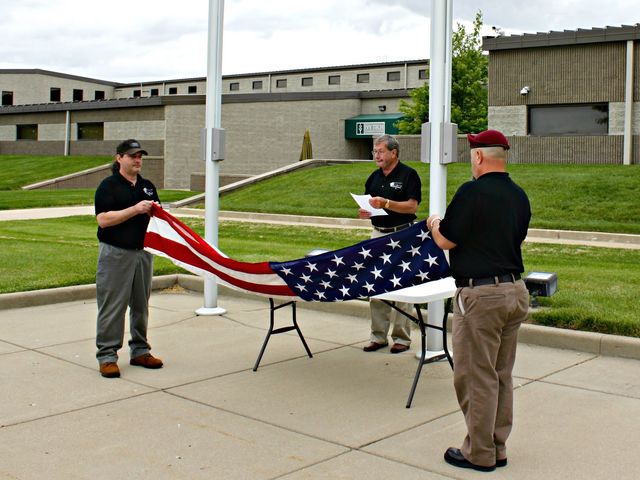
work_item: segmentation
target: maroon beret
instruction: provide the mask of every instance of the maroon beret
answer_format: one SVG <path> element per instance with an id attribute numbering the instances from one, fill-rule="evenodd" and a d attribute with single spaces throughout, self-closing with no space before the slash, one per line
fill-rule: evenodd
<path id="1" fill-rule="evenodd" d="M 506 150 L 510 150 L 510 146 L 506 137 L 500 132 L 496 130 L 488 130 L 475 134 L 466 134 L 471 148 L 493 147 L 498 146 L 502 147 Z"/>

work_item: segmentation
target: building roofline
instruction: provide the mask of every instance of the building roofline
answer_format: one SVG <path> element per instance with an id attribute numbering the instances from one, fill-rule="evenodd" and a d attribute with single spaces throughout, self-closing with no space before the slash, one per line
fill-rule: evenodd
<path id="1" fill-rule="evenodd" d="M 640 22 L 634 25 L 610 26 L 599 28 L 584 29 L 530 33 L 519 35 L 499 36 L 495 37 L 491 36 L 483 37 L 482 49 L 488 51 L 543 47 L 574 45 L 596 43 L 617 42 L 640 39 Z"/>
<path id="2" fill-rule="evenodd" d="M 374 67 L 412 65 L 429 64 L 429 59 L 420 59 L 416 60 L 411 60 L 375 63 L 357 64 L 338 66 L 332 66 L 312 68 L 306 68 L 283 70 L 278 70 L 248 73 L 233 74 L 221 75 L 224 80 L 239 78 L 276 76 L 312 72 L 325 72 L 347 70 L 356 70 Z M 124 83 L 117 85 L 120 87 L 127 87 L 155 85 L 161 83 L 169 84 L 174 83 L 182 83 L 192 81 L 206 81 L 206 77 L 192 77 L 188 78 L 169 79 L 152 81 Z"/>
<path id="3" fill-rule="evenodd" d="M 102 84 L 114 87 L 119 87 L 123 85 L 122 83 L 103 80 L 93 78 L 74 75 L 36 68 L 34 69 L 0 69 L 0 74 L 36 74 L 52 76 L 72 80 L 84 81 Z"/>

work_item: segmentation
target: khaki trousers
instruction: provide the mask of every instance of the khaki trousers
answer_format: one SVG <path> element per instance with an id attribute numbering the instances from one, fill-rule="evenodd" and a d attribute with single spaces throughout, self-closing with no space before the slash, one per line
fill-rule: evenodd
<path id="1" fill-rule="evenodd" d="M 453 311 L 453 330 L 452 343 L 455 363 L 454 376 L 454 385 L 459 404 L 465 419 L 467 434 L 460 450 L 468 461 L 481 466 L 493 466 L 497 459 L 507 458 L 506 441 L 512 429 L 513 417 L 513 395 L 512 370 L 515 361 L 518 329 L 527 316 L 529 296 L 523 280 L 513 283 L 459 288 L 456 293 Z"/>
<path id="2" fill-rule="evenodd" d="M 393 323 L 393 328 L 391 332 L 392 342 L 400 344 L 410 346 L 411 340 L 411 321 L 406 317 L 392 307 L 380 300 L 370 300 L 371 326 L 371 330 L 370 341 L 382 344 L 388 344 L 387 338 L 391 324 Z M 392 302 L 399 308 L 410 313 L 413 308 L 411 304 L 399 302 Z M 371 238 L 377 238 L 387 235 L 374 229 L 371 234 Z"/>

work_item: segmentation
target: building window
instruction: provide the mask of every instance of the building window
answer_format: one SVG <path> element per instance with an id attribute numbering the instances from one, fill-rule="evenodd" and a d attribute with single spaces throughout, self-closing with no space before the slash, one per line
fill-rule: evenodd
<path id="1" fill-rule="evenodd" d="M 252 84 L 252 89 L 255 90 L 262 90 L 263 86 L 263 82 L 261 81 L 253 81 Z"/>
<path id="2" fill-rule="evenodd" d="M 101 90 L 96 90 L 94 95 L 94 99 L 97 100 L 104 100 L 105 98 L 105 92 Z"/>
<path id="3" fill-rule="evenodd" d="M 150 95 L 153 96 L 158 96 L 159 94 L 159 89 L 157 88 L 154 88 L 150 89 Z"/>
<path id="4" fill-rule="evenodd" d="M 303 77 L 301 80 L 301 85 L 304 86 L 312 86 L 313 84 L 313 77 Z"/>
<path id="5" fill-rule="evenodd" d="M 77 123 L 77 140 L 104 140 L 104 122 L 93 122 L 91 123 Z"/>
<path id="6" fill-rule="evenodd" d="M 73 89 L 73 101 L 83 101 L 83 90 L 81 89 Z"/>
<path id="7" fill-rule="evenodd" d="M 287 86 L 287 79 L 277 79 L 276 82 L 276 88 L 286 88 Z"/>
<path id="8" fill-rule="evenodd" d="M 195 85 L 193 85 L 188 87 L 188 93 L 191 94 L 196 94 L 197 92 L 197 86 Z"/>
<path id="9" fill-rule="evenodd" d="M 422 80 L 426 80 L 428 78 L 427 75 L 427 70 L 425 69 L 419 69 L 418 72 L 418 79 Z"/>
<path id="10" fill-rule="evenodd" d="M 51 87 L 50 90 L 50 101 L 55 102 L 60 102 L 61 100 L 61 89 L 57 87 Z"/>
<path id="11" fill-rule="evenodd" d="M 362 74 L 357 74 L 357 79 L 356 77 L 357 83 L 369 83 L 369 73 L 360 73 Z"/>
<path id="12" fill-rule="evenodd" d="M 342 82 L 339 81 L 341 80 L 340 75 L 329 75 L 328 78 L 328 84 L 331 85 L 338 85 Z"/>
<path id="13" fill-rule="evenodd" d="M 133 92 L 133 97 L 141 97 L 141 90 L 139 89 L 134 89 Z"/>
<path id="14" fill-rule="evenodd" d="M 38 124 L 26 124 L 24 125 L 16 125 L 16 140 L 37 140 L 38 134 Z"/>
<path id="15" fill-rule="evenodd" d="M 387 72 L 387 81 L 400 81 L 401 77 L 400 75 L 400 71 L 390 71 L 392 72 Z"/>
<path id="16" fill-rule="evenodd" d="M 2 91 L 2 106 L 8 106 L 13 105 L 13 92 L 11 91 Z"/>
<path id="17" fill-rule="evenodd" d="M 170 95 L 174 95 L 178 93 L 178 91 L 177 87 L 170 87 L 169 89 L 169 93 Z"/>
<path id="18" fill-rule="evenodd" d="M 239 91 L 240 87 L 239 82 L 233 82 L 229 84 L 229 90 L 232 91 Z"/>
<path id="19" fill-rule="evenodd" d="M 537 106 L 529 106 L 529 134 L 545 136 L 596 135 L 607 135 L 609 128 L 609 119 L 608 104 L 604 103 L 600 104 Z"/>

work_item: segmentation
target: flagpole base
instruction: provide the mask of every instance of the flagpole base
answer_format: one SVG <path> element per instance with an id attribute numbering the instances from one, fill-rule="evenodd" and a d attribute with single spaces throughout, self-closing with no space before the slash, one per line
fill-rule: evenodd
<path id="1" fill-rule="evenodd" d="M 425 363 L 431 363 L 435 362 L 440 361 L 447 358 L 444 350 L 434 351 L 427 350 L 425 353 Z M 422 352 L 418 351 L 415 356 L 418 360 L 422 358 Z"/>
<path id="2" fill-rule="evenodd" d="M 227 312 L 225 308 L 219 307 L 201 307 L 195 311 L 196 315 L 203 316 L 207 316 L 222 315 L 226 313 Z"/>

